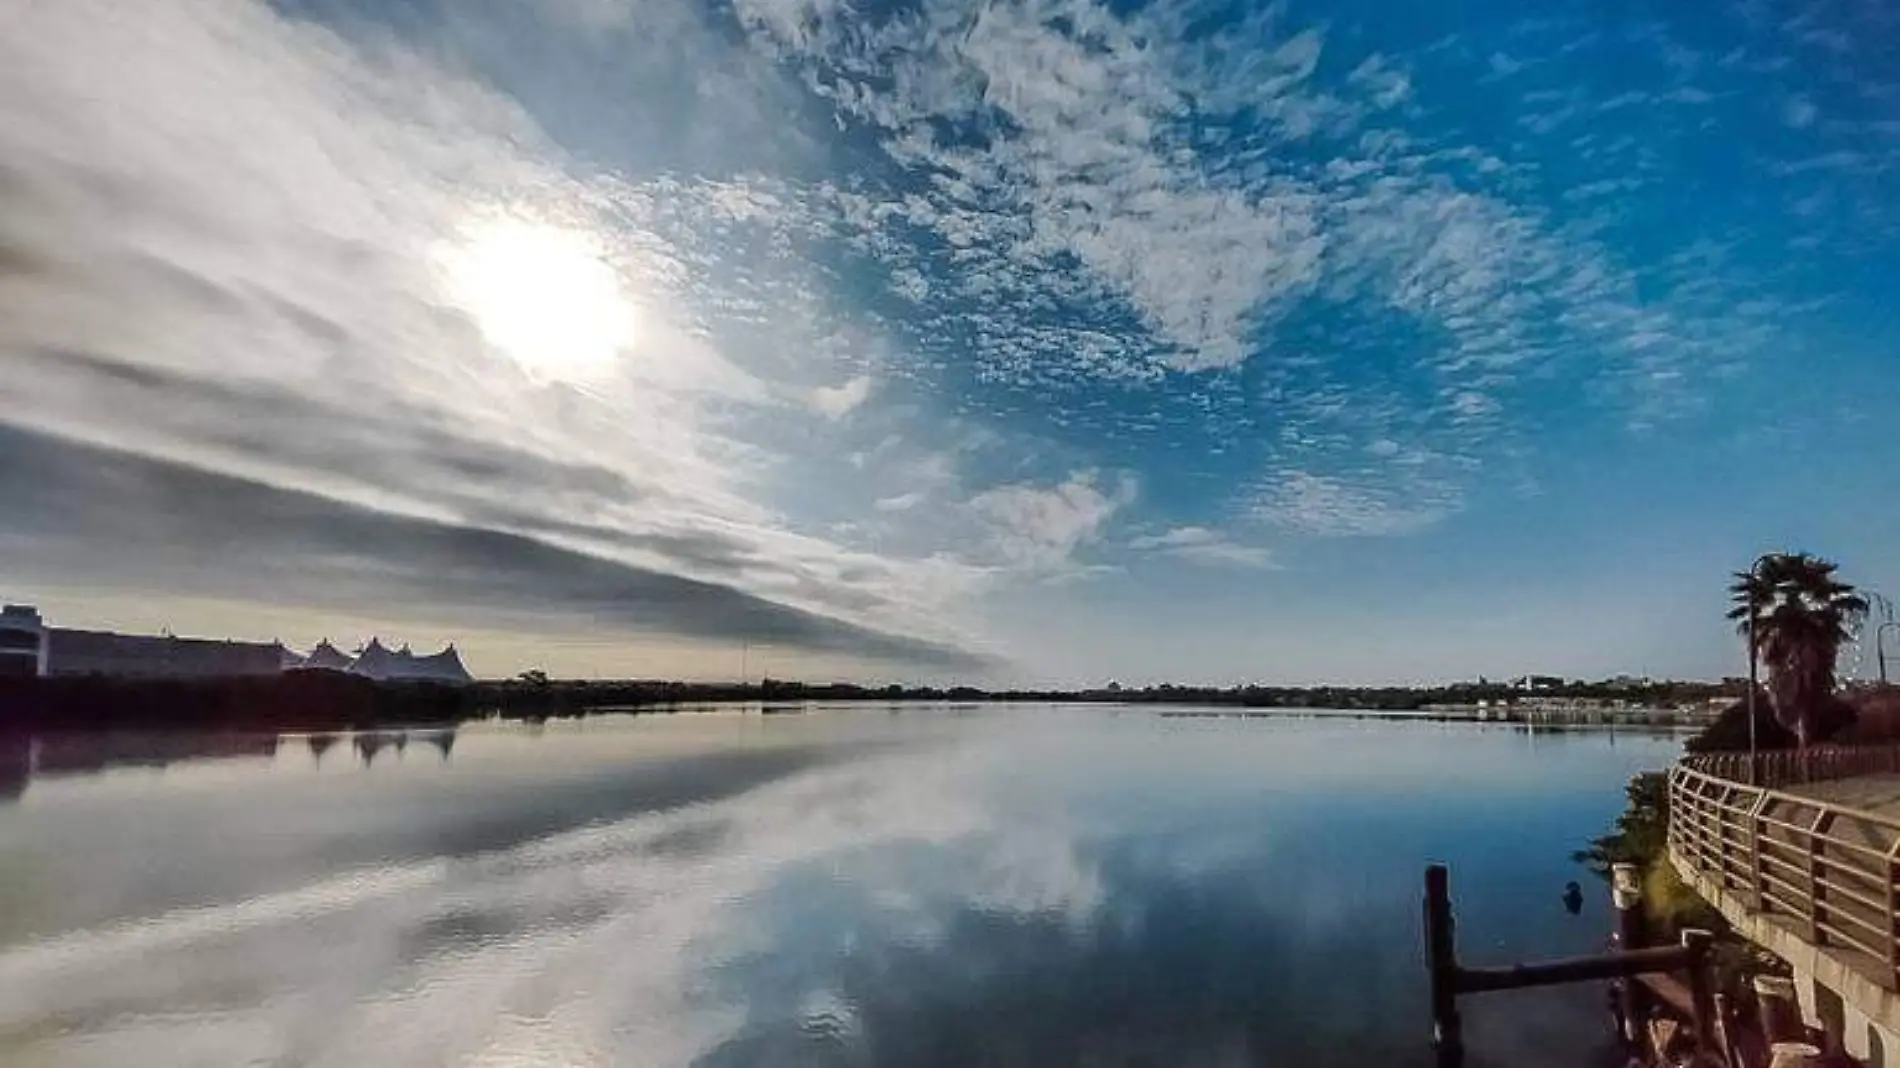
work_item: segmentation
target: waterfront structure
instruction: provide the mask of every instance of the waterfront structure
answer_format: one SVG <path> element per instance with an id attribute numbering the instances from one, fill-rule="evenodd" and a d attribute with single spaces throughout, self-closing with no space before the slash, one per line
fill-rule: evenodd
<path id="1" fill-rule="evenodd" d="M 296 669 L 311 670 L 348 671 L 353 659 L 339 650 L 326 638 L 322 640 L 296 665 Z"/>
<path id="2" fill-rule="evenodd" d="M 1601 955 L 1497 967 L 1472 967 L 1462 964 L 1457 953 L 1448 868 L 1435 864 L 1426 868 L 1425 937 L 1436 1068 L 1466 1068 L 1460 1001 L 1467 996 L 1575 983 L 1614 980 L 1616 1013 L 1622 1037 L 1634 1047 L 1650 1046 L 1657 1055 L 1654 1063 L 1678 1064 L 1676 1042 L 1665 1034 L 1652 1039 L 1640 1029 L 1648 1014 L 1639 1011 L 1653 994 L 1669 990 L 1671 1008 L 1692 1024 L 1698 1064 L 1728 1064 L 1712 963 L 1713 937 L 1708 931 L 1684 930 L 1678 946 L 1643 946 L 1639 880 L 1634 865 L 1616 865 L 1613 900 L 1620 921 L 1613 951 Z M 1686 987 L 1668 977 L 1682 975 Z"/>
<path id="3" fill-rule="evenodd" d="M 281 674 L 288 650 L 280 643 L 259 643 L 161 636 L 131 635 L 109 632 L 47 627 L 44 640 L 44 675 L 51 677 L 104 676 L 151 679 L 257 677 Z"/>
<path id="4" fill-rule="evenodd" d="M 0 611 L 0 677 L 34 677 L 45 673 L 46 629 L 39 613 L 34 607 L 25 605 L 5 605 Z"/>
<path id="5" fill-rule="evenodd" d="M 1900 1068 L 1900 801 L 1900 746 L 1876 746 L 1690 756 L 1670 773 L 1669 860 L 1687 885 L 1717 909 L 1737 932 L 1790 965 L 1801 1018 L 1868 1068 Z"/>
<path id="6" fill-rule="evenodd" d="M 416 655 L 406 645 L 392 652 L 375 637 L 353 656 L 344 654 L 326 639 L 302 656 L 279 642 L 262 643 L 48 627 L 33 606 L 9 605 L 0 610 L 0 677 L 107 677 L 137 679 L 190 679 L 268 677 L 291 671 L 325 670 L 356 675 L 380 681 L 411 681 L 463 685 L 473 681 L 453 644 L 432 655 Z"/>
<path id="7" fill-rule="evenodd" d="M 383 646 L 378 637 L 372 637 L 345 669 L 350 673 L 382 681 L 422 681 L 464 685 L 472 680 L 452 643 L 436 654 L 417 656 L 406 644 L 394 652 Z"/>

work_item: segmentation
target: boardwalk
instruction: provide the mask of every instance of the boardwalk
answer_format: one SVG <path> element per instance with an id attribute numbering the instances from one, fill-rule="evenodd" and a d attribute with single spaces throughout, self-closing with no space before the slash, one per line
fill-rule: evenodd
<path id="1" fill-rule="evenodd" d="M 1900 1068 L 1900 771 L 1900 751 L 1889 749 L 1816 750 L 1803 757 L 1779 753 L 1757 765 L 1755 777 L 1766 785 L 1750 785 L 1746 756 L 1724 755 L 1687 758 L 1670 776 L 1670 852 L 1672 863 L 1688 884 L 1719 909 L 1736 929 L 1792 966 L 1805 1017 L 1841 1039 L 1848 1052 L 1879 1068 Z"/>
<path id="2" fill-rule="evenodd" d="M 1886 773 L 1788 786 L 1783 788 L 1785 792 L 1849 809 L 1854 809 L 1900 821 L 1900 773 Z"/>

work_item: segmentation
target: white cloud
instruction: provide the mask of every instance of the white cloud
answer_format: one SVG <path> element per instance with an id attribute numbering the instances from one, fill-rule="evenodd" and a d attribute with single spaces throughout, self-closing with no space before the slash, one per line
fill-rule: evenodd
<path id="1" fill-rule="evenodd" d="M 990 303 L 1025 285 L 1040 288 L 1055 278 L 1073 294 L 1126 300 L 1162 343 L 1168 365 L 1186 370 L 1231 366 L 1245 360 L 1250 326 L 1312 283 L 1321 247 L 1310 200 L 1292 186 L 1238 190 L 1210 183 L 1166 126 L 1191 97 L 1158 55 L 1143 45 L 1138 29 L 1091 5 L 1040 2 L 960 11 L 947 4 L 916 20 L 894 20 L 873 31 L 834 4 L 754 0 L 741 6 L 743 16 L 778 50 L 847 72 L 889 69 L 896 91 L 827 91 L 843 109 L 884 129 L 886 151 L 901 163 L 945 175 L 960 193 L 906 202 L 895 212 L 912 224 L 935 229 L 972 268 L 965 282 Z M 946 118 L 974 121 L 989 113 L 1008 119 L 985 151 L 937 143 L 932 124 Z M 1086 47 L 1056 26 L 1056 16 L 1079 20 L 1100 46 Z M 1302 35 L 1297 42 L 1308 70 L 1320 44 L 1316 35 Z M 1008 211 L 971 210 L 972 201 L 1011 206 Z M 1068 256 L 1086 268 L 1080 276 L 1062 269 Z"/>
<path id="2" fill-rule="evenodd" d="M 1412 84 L 1409 74 L 1383 55 L 1374 53 L 1353 70 L 1349 76 L 1349 82 L 1365 90 L 1377 107 L 1390 109 L 1408 103 L 1412 97 Z"/>
<path id="3" fill-rule="evenodd" d="M 1264 521 L 1296 532 L 1318 536 L 1394 536 L 1415 534 L 1432 527 L 1458 510 L 1462 502 L 1455 489 L 1435 483 L 1390 487 L 1295 471 L 1280 476 L 1266 490 L 1255 514 Z"/>
<path id="4" fill-rule="evenodd" d="M 1797 96 L 1789 98 L 1782 106 L 1782 121 L 1788 126 L 1795 129 L 1804 129 L 1812 125 L 1818 117 L 1818 109 L 1809 98 Z"/>
<path id="5" fill-rule="evenodd" d="M 1534 65 L 1532 61 L 1519 60 L 1503 52 L 1493 52 L 1488 61 L 1491 74 L 1485 81 L 1494 81 L 1508 78 Z"/>
<path id="6" fill-rule="evenodd" d="M 744 40 L 688 0 L 567 0 L 556 9 L 593 31 L 627 35 L 626 73 L 677 62 L 718 109 L 684 122 L 668 93 L 629 93 L 638 131 L 693 130 L 698 156 L 628 132 L 578 105 L 558 123 L 469 74 L 483 68 L 443 43 L 441 66 L 382 39 L 372 47 L 248 0 L 132 5 L 76 0 L 31 6 L 0 33 L 0 153 L 17 179 L 0 188 L 0 244 L 49 269 L 0 275 L 0 400 L 12 421 L 406 513 L 529 528 L 538 536 L 884 627 L 931 629 L 982 584 L 985 564 L 1069 569 L 1127 500 L 1104 478 L 992 489 L 975 477 L 920 483 L 871 443 L 900 419 L 916 419 L 919 450 L 939 410 L 899 411 L 897 399 L 980 383 L 944 404 L 980 421 L 997 385 L 1065 435 L 1163 433 L 1192 418 L 1215 446 L 1263 450 L 1241 502 L 1289 530 L 1404 534 L 1457 510 L 1479 470 L 1533 446 L 1524 395 L 1559 381 L 1646 424 L 1692 405 L 1710 367 L 1731 367 L 1763 339 L 1777 312 L 1720 265 L 1630 265 L 1604 237 L 1643 166 L 1602 137 L 1577 150 L 1612 175 L 1572 186 L 1579 203 L 1546 211 L 1525 166 L 1482 144 L 1439 143 L 1401 123 L 1433 102 L 1410 57 L 1341 55 L 1350 40 L 1293 24 L 1280 5 L 1208 33 L 1190 5 L 1165 1 L 1130 15 L 1091 0 L 935 4 L 888 16 L 835 0 L 739 0 Z M 577 383 L 536 381 L 486 343 L 430 266 L 475 215 L 505 211 L 587 234 L 641 314 L 611 372 Z M 1569 136 L 1607 110 L 1701 93 L 1677 79 L 1596 102 L 1584 91 L 1524 93 L 1527 126 Z M 1881 166 L 1873 145 L 1775 165 L 1816 182 Z M 837 132 L 883 149 L 851 178 L 807 183 Z M 641 155 L 573 168 L 546 128 L 638 145 Z M 1542 60 L 1514 37 L 1510 56 L 1468 50 L 1465 61 L 1509 77 Z M 1327 337 L 1288 336 L 1294 309 L 1341 310 Z M 1150 413 L 1078 400 L 1105 388 L 1156 401 Z M 1146 547 L 1178 556 L 1264 552 L 1207 542 Z M 974 493 L 981 533 L 941 520 Z M 141 374 L 191 398 L 145 405 Z M 859 256 L 886 285 L 840 285 Z M 804 124 L 805 91 L 837 110 Z M 1247 388 L 1216 372 L 1249 360 Z M 808 411 L 839 424 L 814 436 Z M 848 542 L 875 528 L 877 552 Z M 1394 348 L 1391 326 L 1420 341 Z"/>
<path id="7" fill-rule="evenodd" d="M 1513 168 L 1476 145 L 1430 143 L 1379 122 L 1406 115 L 1417 91 L 1404 64 L 1383 54 L 1365 57 L 1333 91 L 1318 83 L 1325 32 L 1283 25 L 1285 12 L 1273 8 L 1209 35 L 1182 6 L 1164 3 L 1125 17 L 1089 0 L 1039 0 L 1019 5 L 937 4 L 924 16 L 879 20 L 818 0 L 752 0 L 740 7 L 764 47 L 805 71 L 810 86 L 878 135 L 887 155 L 908 178 L 899 194 L 829 190 L 860 248 L 885 263 L 904 298 L 929 321 L 920 361 L 975 358 L 981 379 L 1055 391 L 1227 368 L 1259 355 L 1288 435 L 1310 443 L 1337 437 L 1369 406 L 1337 372 L 1354 357 L 1290 360 L 1276 332 L 1290 310 L 1319 300 L 1372 320 L 1394 309 L 1430 332 L 1395 391 L 1399 415 L 1377 431 L 1413 450 L 1465 455 L 1507 449 L 1524 433 L 1517 385 L 1567 376 L 1656 420 L 1689 406 L 1702 362 L 1746 353 L 1755 337 L 1706 278 L 1661 279 L 1621 263 L 1597 237 L 1615 206 L 1611 186 L 1588 185 L 1592 218 L 1561 220 L 1506 182 Z M 1523 120 L 1545 132 L 1589 120 L 1602 108 L 1583 89 L 1526 93 L 1547 109 Z M 1350 477 L 1353 446 L 1283 448 L 1274 467 Z M 1318 171 L 1282 161 L 1299 143 L 1321 135 L 1349 144 Z M 1189 138 L 1187 114 L 1206 121 L 1244 110 L 1261 121 L 1232 123 L 1215 147 Z M 1252 425 L 1239 400 L 1207 421 L 1238 435 Z M 914 247 L 912 227 L 931 231 L 952 250 L 948 258 Z M 1496 54 L 1493 73 L 1514 76 L 1541 59 Z M 941 139 L 944 123 L 984 130 L 983 138 Z M 1125 309 L 1143 329 L 1103 328 Z M 1670 344 L 1636 344 L 1638 336 L 1666 336 Z M 1678 100 L 1701 91 L 1674 84 Z"/>
<path id="8" fill-rule="evenodd" d="M 1272 568 L 1275 564 L 1271 551 L 1263 547 L 1237 543 L 1221 532 L 1198 526 L 1185 526 L 1171 529 L 1158 535 L 1144 535 L 1130 540 L 1129 545 L 1134 550 L 1151 552 L 1203 566 L 1218 567 L 1224 566 L 1258 570 Z"/>
<path id="9" fill-rule="evenodd" d="M 1059 575 L 1073 570 L 1075 553 L 1098 540 L 1112 517 L 1136 498 L 1134 480 L 1123 476 L 1106 489 L 1098 485 L 1099 473 L 1085 470 L 1072 473 L 1062 484 L 1044 488 L 1029 484 L 1008 485 L 984 492 L 970 501 L 970 508 L 988 524 L 991 547 L 998 558 L 1009 567 Z"/>
<path id="10" fill-rule="evenodd" d="M 855 551 L 807 532 L 772 505 L 798 456 L 770 446 L 780 381 L 809 381 L 819 369 L 774 363 L 778 352 L 830 349 L 788 342 L 840 337 L 834 324 L 814 321 L 810 279 L 770 255 L 749 260 L 732 249 L 800 224 L 798 207 L 770 180 L 625 179 L 569 172 L 565 155 L 516 102 L 384 39 L 372 48 L 249 0 L 192 0 L 127 7 L 102 0 L 79 0 L 22 9 L 0 29 L 0 150 L 11 176 L 0 192 L 0 244 L 30 268 L 0 273 L 0 417 L 23 426 L 391 512 L 521 533 L 596 555 L 716 583 L 868 626 L 927 634 L 969 583 L 934 562 Z M 574 235 L 615 274 L 634 316 L 623 345 L 578 383 L 533 373 L 488 343 L 439 270 L 443 251 L 468 240 L 472 224 L 497 217 Z M 838 416 L 864 402 L 871 383 L 854 379 L 813 398 Z"/>
<path id="11" fill-rule="evenodd" d="M 859 375 L 837 386 L 820 387 L 812 391 L 811 402 L 814 409 L 823 416 L 834 421 L 841 419 L 864 403 L 872 394 L 873 382 L 869 376 Z"/>

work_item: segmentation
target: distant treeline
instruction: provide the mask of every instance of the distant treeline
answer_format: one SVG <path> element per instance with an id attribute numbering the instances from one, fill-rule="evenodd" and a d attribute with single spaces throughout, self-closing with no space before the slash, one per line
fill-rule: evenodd
<path id="1" fill-rule="evenodd" d="M 1471 706 L 1483 701 L 1493 704 L 1528 697 L 1623 701 L 1633 706 L 1671 708 L 1687 704 L 1703 705 L 1717 697 L 1738 698 L 1744 691 L 1742 684 L 1690 682 L 1572 682 L 1531 694 L 1502 683 L 1481 682 L 1431 687 L 1203 687 L 1166 684 L 1139 688 L 1114 686 L 1080 690 L 949 688 L 904 685 L 866 686 L 848 683 L 815 684 L 767 679 L 758 684 L 645 681 L 553 681 L 532 673 L 514 680 L 476 684 L 471 693 L 476 705 L 508 715 L 563 715 L 596 708 L 753 701 L 778 702 L 824 701 L 1019 702 L 1156 704 L 1251 708 L 1321 709 L 1414 712 L 1437 706 Z"/>
<path id="2" fill-rule="evenodd" d="M 1499 682 L 1430 687 L 1107 687 L 1083 690 L 980 689 L 975 687 L 865 686 L 847 683 L 812 684 L 769 679 L 753 684 L 633 680 L 550 680 L 534 672 L 512 680 L 480 682 L 466 687 L 411 683 L 385 683 L 334 672 L 292 672 L 281 676 L 212 680 L 133 680 L 108 678 L 0 679 L 0 729 L 251 728 L 319 731 L 445 723 L 497 715 L 512 718 L 561 718 L 604 709 L 657 710 L 736 702 L 761 702 L 768 706 L 812 702 L 1032 702 L 1185 705 L 1254 709 L 1338 709 L 1369 712 L 1419 712 L 1434 706 L 1494 704 L 1528 695 Z M 1724 683 L 1580 683 L 1539 691 L 1535 696 L 1620 700 L 1634 706 L 1669 708 L 1742 692 Z"/>

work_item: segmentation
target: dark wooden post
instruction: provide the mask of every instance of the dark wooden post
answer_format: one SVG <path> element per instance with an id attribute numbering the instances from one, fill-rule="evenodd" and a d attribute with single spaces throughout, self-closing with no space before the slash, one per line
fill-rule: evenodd
<path id="1" fill-rule="evenodd" d="M 1684 931 L 1681 946 L 1633 948 L 1595 956 L 1498 967 L 1467 968 L 1457 963 L 1447 869 L 1440 864 L 1427 867 L 1424 921 L 1437 1068 L 1463 1068 L 1464 1048 L 1457 1002 L 1461 996 L 1569 983 L 1620 980 L 1635 986 L 1645 974 L 1687 973 L 1701 1056 L 1713 1064 L 1728 1065 L 1728 1055 L 1719 1041 L 1710 960 L 1712 937 L 1705 931 Z M 1633 1021 L 1641 1029 L 1646 1021 Z"/>
<path id="2" fill-rule="evenodd" d="M 1426 870 L 1424 907 L 1434 1046 L 1437 1068 L 1463 1068 L 1464 1058 L 1461 1024 L 1457 1006 L 1458 991 L 1453 919 L 1449 894 L 1448 871 L 1444 865 L 1431 865 Z"/>
<path id="3" fill-rule="evenodd" d="M 1735 1042 L 1736 1029 L 1733 1025 L 1733 1009 L 1726 994 L 1718 991 L 1714 996 L 1716 1038 L 1725 1064 L 1733 1066 L 1742 1066 L 1742 1055 Z"/>
<path id="4" fill-rule="evenodd" d="M 1726 1064 L 1726 1052 L 1718 1043 L 1715 1024 L 1715 1008 L 1711 954 L 1713 935 L 1707 930 L 1686 929 L 1681 932 L 1681 945 L 1690 952 L 1685 970 L 1691 996 L 1698 1055 Z"/>
<path id="5" fill-rule="evenodd" d="M 1625 953 L 1646 947 L 1648 938 L 1642 900 L 1639 868 L 1635 864 L 1621 863 L 1612 866 L 1612 901 L 1617 917 L 1617 949 Z M 1620 980 L 1619 986 L 1626 1041 L 1639 1047 L 1646 1043 L 1650 1003 L 1647 987 L 1635 976 Z"/>

